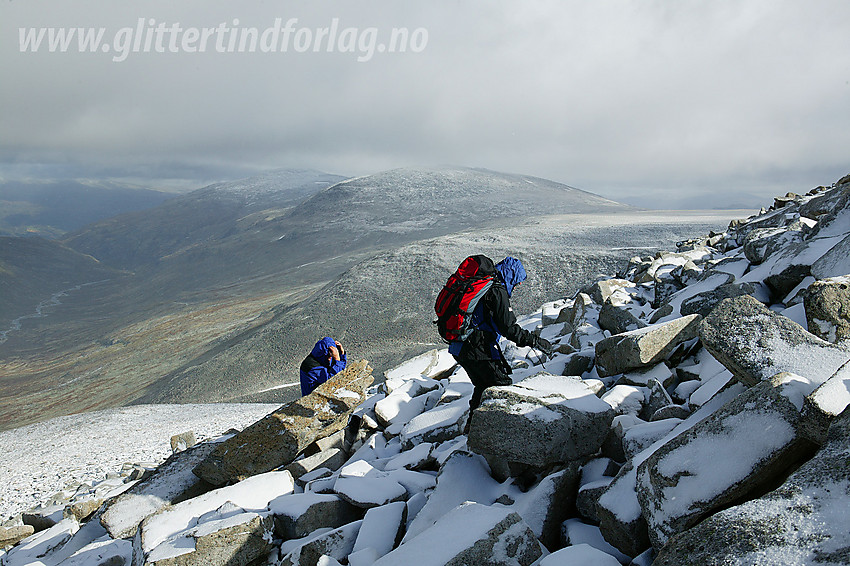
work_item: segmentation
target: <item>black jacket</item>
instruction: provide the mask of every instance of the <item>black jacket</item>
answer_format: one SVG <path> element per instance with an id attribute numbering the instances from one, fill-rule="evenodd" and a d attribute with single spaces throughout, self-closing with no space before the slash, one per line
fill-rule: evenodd
<path id="1" fill-rule="evenodd" d="M 475 329 L 463 344 L 458 355 L 458 359 L 479 360 L 504 359 L 498 347 L 498 336 L 496 332 L 519 346 L 532 346 L 534 342 L 534 335 L 517 324 L 517 319 L 512 310 L 507 290 L 502 281 L 497 277 L 492 286 L 480 301 L 474 317 Z"/>

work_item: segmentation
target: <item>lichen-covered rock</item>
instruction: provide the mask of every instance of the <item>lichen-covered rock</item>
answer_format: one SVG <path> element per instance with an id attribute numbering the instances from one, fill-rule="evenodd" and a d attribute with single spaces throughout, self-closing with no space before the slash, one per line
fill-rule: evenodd
<path id="1" fill-rule="evenodd" d="M 759 498 L 716 513 L 690 529 L 672 538 L 656 557 L 654 566 L 741 566 L 755 564 L 781 564 L 785 566 L 801 566 L 815 564 L 827 566 L 850 564 L 850 531 L 847 527 L 848 500 L 850 496 L 850 466 L 846 463 L 850 449 L 850 409 L 846 409 L 831 425 L 825 445 L 815 456 L 796 471 L 777 489 Z"/>
<path id="2" fill-rule="evenodd" d="M 831 343 L 839 342 L 850 338 L 850 275 L 815 282 L 808 287 L 804 295 L 804 302 L 807 325 L 810 332 L 816 336 Z"/>
<path id="3" fill-rule="evenodd" d="M 713 312 L 699 324 L 699 334 L 704 347 L 740 381 L 750 386 L 782 372 L 794 373 L 819 384 L 827 379 L 850 358 L 850 350 L 833 345 L 816 337 L 791 320 L 768 309 L 752 297 L 747 295 L 722 301 Z"/>
<path id="4" fill-rule="evenodd" d="M 651 326 L 609 337 L 597 343 L 595 347 L 597 370 L 602 377 L 609 376 L 635 369 L 654 365 L 662 361 L 668 356 L 681 344 L 697 337 L 697 326 L 701 317 L 695 314 L 673 320 L 669 322 Z"/>
<path id="5" fill-rule="evenodd" d="M 800 435 L 800 414 L 804 397 L 815 387 L 808 381 L 792 374 L 781 374 L 770 380 L 762 381 L 722 407 L 719 411 L 662 445 L 637 468 L 637 493 L 644 516 L 648 522 L 650 538 L 654 547 L 659 550 L 670 537 L 685 530 L 713 512 L 766 486 L 774 485 L 787 469 L 814 447 Z"/>
<path id="6" fill-rule="evenodd" d="M 615 412 L 578 378 L 558 376 L 542 373 L 525 379 L 514 385 L 487 388 L 483 396 L 481 406 L 474 412 L 468 439 L 469 448 L 486 458 L 496 476 L 501 478 L 531 470 L 544 470 L 551 465 L 576 461 L 594 453 L 601 447 Z"/>
<path id="7" fill-rule="evenodd" d="M 222 485 L 288 465 L 303 450 L 320 436 L 327 436 L 343 428 L 351 412 L 366 399 L 365 390 L 373 383 L 372 370 L 364 360 L 353 364 L 305 396 L 285 405 L 222 443 L 200 464 L 194 468 L 194 473 L 214 486 Z"/>

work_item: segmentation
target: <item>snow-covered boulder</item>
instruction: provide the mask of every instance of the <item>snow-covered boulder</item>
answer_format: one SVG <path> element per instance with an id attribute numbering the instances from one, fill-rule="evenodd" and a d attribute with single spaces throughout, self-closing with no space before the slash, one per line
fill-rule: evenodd
<path id="1" fill-rule="evenodd" d="M 511 511 L 509 507 L 490 506 L 467 502 L 441 516 L 437 522 L 411 539 L 404 541 L 400 546 L 377 561 L 373 566 L 396 566 L 402 564 L 415 564 L 419 566 L 458 566 L 474 564 L 486 564 L 496 566 L 529 566 L 545 553 L 534 534 L 517 513 Z"/>
<path id="2" fill-rule="evenodd" d="M 704 347 L 740 381 L 751 386 L 782 372 L 795 373 L 819 384 L 827 379 L 850 358 L 850 350 L 835 346 L 816 337 L 791 320 L 768 309 L 751 296 L 744 296 L 724 300 L 699 324 L 699 334 Z"/>
<path id="3" fill-rule="evenodd" d="M 824 444 L 828 428 L 833 419 L 844 411 L 850 404 L 850 362 L 843 365 L 836 373 L 804 399 L 802 415 L 803 415 L 802 432 L 809 440 L 818 444 Z"/>
<path id="4" fill-rule="evenodd" d="M 287 465 L 293 461 L 297 455 L 320 436 L 328 436 L 345 427 L 349 414 L 366 399 L 366 389 L 374 382 L 367 361 L 363 360 L 349 366 L 309 394 L 285 405 L 217 446 L 213 453 L 194 469 L 194 473 L 213 485 L 222 485 Z"/>
<path id="5" fill-rule="evenodd" d="M 275 533 L 280 539 L 287 540 L 304 537 L 321 528 L 336 528 L 362 518 L 362 511 L 336 495 L 309 493 L 285 494 L 269 503 L 269 510 L 274 515 L 275 525 Z"/>
<path id="6" fill-rule="evenodd" d="M 613 305 L 611 302 L 606 302 L 601 308 L 598 320 L 599 325 L 602 329 L 607 330 L 613 334 L 618 334 L 645 327 L 647 324 L 633 315 L 630 311 L 625 308 Z"/>
<path id="7" fill-rule="evenodd" d="M 850 408 L 837 417 L 830 427 L 826 443 L 816 455 L 797 470 L 778 488 L 761 497 L 716 513 L 690 529 L 674 537 L 662 548 L 653 564 L 657 566 L 704 566 L 708 564 L 740 565 L 761 564 L 781 564 L 785 566 L 801 566 L 813 564 L 834 565 L 847 564 L 850 559 L 850 531 L 847 527 L 847 513 L 850 506 L 850 468 L 847 464 L 847 455 L 850 451 Z"/>
<path id="8" fill-rule="evenodd" d="M 547 476 L 526 493 L 517 495 L 517 500 L 509 508 L 518 513 L 544 546 L 550 549 L 557 549 L 560 545 L 560 529 L 562 524 L 575 504 L 576 490 L 579 478 L 578 466 L 574 464 L 565 469 Z"/>
<path id="9" fill-rule="evenodd" d="M 348 558 L 349 564 L 353 566 L 360 564 L 370 564 L 379 557 L 383 556 L 388 553 L 400 543 L 407 514 L 407 506 L 402 502 L 395 502 L 379 507 L 369 509 L 364 516 L 351 554 Z"/>
<path id="10" fill-rule="evenodd" d="M 838 277 L 850 274 L 850 235 L 848 235 L 819 258 L 812 264 L 811 273 L 817 280 L 826 279 L 834 277 Z"/>
<path id="11" fill-rule="evenodd" d="M 581 543 L 573 546 L 569 546 L 547 556 L 540 561 L 538 566 L 586 566 L 590 565 L 599 566 L 619 566 L 620 562 L 611 555 L 604 552 L 585 543 Z"/>
<path id="12" fill-rule="evenodd" d="M 696 337 L 700 315 L 690 315 L 678 319 L 609 337 L 597 343 L 595 347 L 596 355 L 596 367 L 600 376 L 609 376 L 657 364 L 669 356 L 679 345 Z"/>
<path id="13" fill-rule="evenodd" d="M 781 374 L 770 380 L 762 381 L 728 403 L 715 413 L 659 448 L 637 468 L 637 493 L 643 513 L 649 525 L 649 535 L 654 547 L 659 550 L 670 537 L 688 528 L 713 512 L 766 486 L 774 485 L 791 464 L 810 451 L 813 446 L 800 435 L 800 413 L 804 399 L 815 387 L 808 380 L 789 374 Z"/>
<path id="14" fill-rule="evenodd" d="M 613 409 L 598 397 L 581 379 L 540 373 L 509 386 L 492 387 L 485 390 L 480 407 L 474 412 L 468 438 L 469 448 L 487 459 L 495 476 L 503 479 L 521 474 L 526 471 L 541 471 L 553 465 L 577 461 L 598 451 L 607 433 L 614 415 Z"/>
<path id="15" fill-rule="evenodd" d="M 216 448 L 215 443 L 207 442 L 174 454 L 156 469 L 153 473 L 107 504 L 99 521 L 112 537 L 118 539 L 132 537 L 143 520 L 158 511 L 180 500 L 188 499 L 208 489 L 191 470 L 203 460 Z"/>
<path id="16" fill-rule="evenodd" d="M 813 282 L 804 293 L 804 302 L 807 326 L 810 332 L 816 336 L 831 343 L 834 343 L 850 339 L 850 275 Z"/>
<path id="17" fill-rule="evenodd" d="M 254 513 L 238 513 L 202 523 L 184 532 L 179 538 L 161 545 L 146 555 L 144 566 L 207 566 L 213 564 L 249 564 L 267 555 L 272 549 L 273 520 L 271 516 Z"/>
<path id="18" fill-rule="evenodd" d="M 401 430 L 399 435 L 403 448 L 407 450 L 423 442 L 442 442 L 456 437 L 461 434 L 468 419 L 469 411 L 469 401 L 466 396 L 446 404 L 438 405 L 431 409 L 412 418 Z"/>
<path id="19" fill-rule="evenodd" d="M 148 563 L 161 561 L 183 555 L 194 554 L 179 559 L 194 564 L 215 563 L 203 561 L 209 556 L 223 556 L 243 546 L 252 552 L 268 552 L 274 526 L 273 516 L 268 512 L 269 503 L 281 496 L 294 492 L 294 484 L 290 472 L 266 472 L 233 485 L 217 489 L 169 507 L 145 519 L 138 530 L 135 541 L 137 559 L 143 557 Z"/>
<path id="20" fill-rule="evenodd" d="M 404 541 L 409 540 L 429 528 L 441 517 L 465 501 L 473 501 L 490 506 L 500 495 L 500 485 L 491 477 L 489 467 L 481 456 L 462 451 L 451 454 L 442 466 L 437 477 L 436 487 L 428 497 L 427 502 L 412 519 L 405 535 Z"/>
<path id="21" fill-rule="evenodd" d="M 322 557 L 329 557 L 339 561 L 344 559 L 352 553 L 357 538 L 362 524 L 362 519 L 331 530 L 321 529 L 306 537 L 284 542 L 281 546 L 280 552 L 282 557 L 277 566 L 318 566 L 322 561 Z"/>

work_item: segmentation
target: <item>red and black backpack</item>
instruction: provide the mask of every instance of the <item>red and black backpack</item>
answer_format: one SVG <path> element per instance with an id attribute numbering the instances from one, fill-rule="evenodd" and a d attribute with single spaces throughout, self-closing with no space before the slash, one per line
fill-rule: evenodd
<path id="1" fill-rule="evenodd" d="M 495 273 L 495 265 L 491 259 L 483 255 L 474 255 L 466 258 L 449 278 L 447 282 L 438 295 L 435 303 L 436 321 L 438 332 L 445 342 L 465 340 L 472 333 L 471 316 L 479 301 L 493 284 Z"/>

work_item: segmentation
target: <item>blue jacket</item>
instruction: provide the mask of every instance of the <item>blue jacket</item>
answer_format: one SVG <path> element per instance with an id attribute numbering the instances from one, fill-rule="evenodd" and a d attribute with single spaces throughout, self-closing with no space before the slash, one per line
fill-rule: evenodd
<path id="1" fill-rule="evenodd" d="M 526 279 L 527 274 L 520 260 L 509 256 L 495 265 L 498 276 L 495 283 L 478 304 L 472 316 L 472 323 L 476 330 L 465 342 L 452 342 L 449 346 L 449 352 L 456 357 L 476 359 L 490 359 L 497 360 L 502 358 L 498 343 L 502 335 L 521 346 L 531 345 L 531 334 L 516 323 L 516 318 L 511 309 L 509 299 L 515 287 Z"/>
<path id="2" fill-rule="evenodd" d="M 329 337 L 324 337 L 315 344 L 311 352 L 302 362 L 300 369 L 300 382 L 302 395 L 306 395 L 346 367 L 347 359 L 346 354 L 341 354 L 339 362 L 330 358 L 330 347 L 336 347 L 335 341 Z"/>

